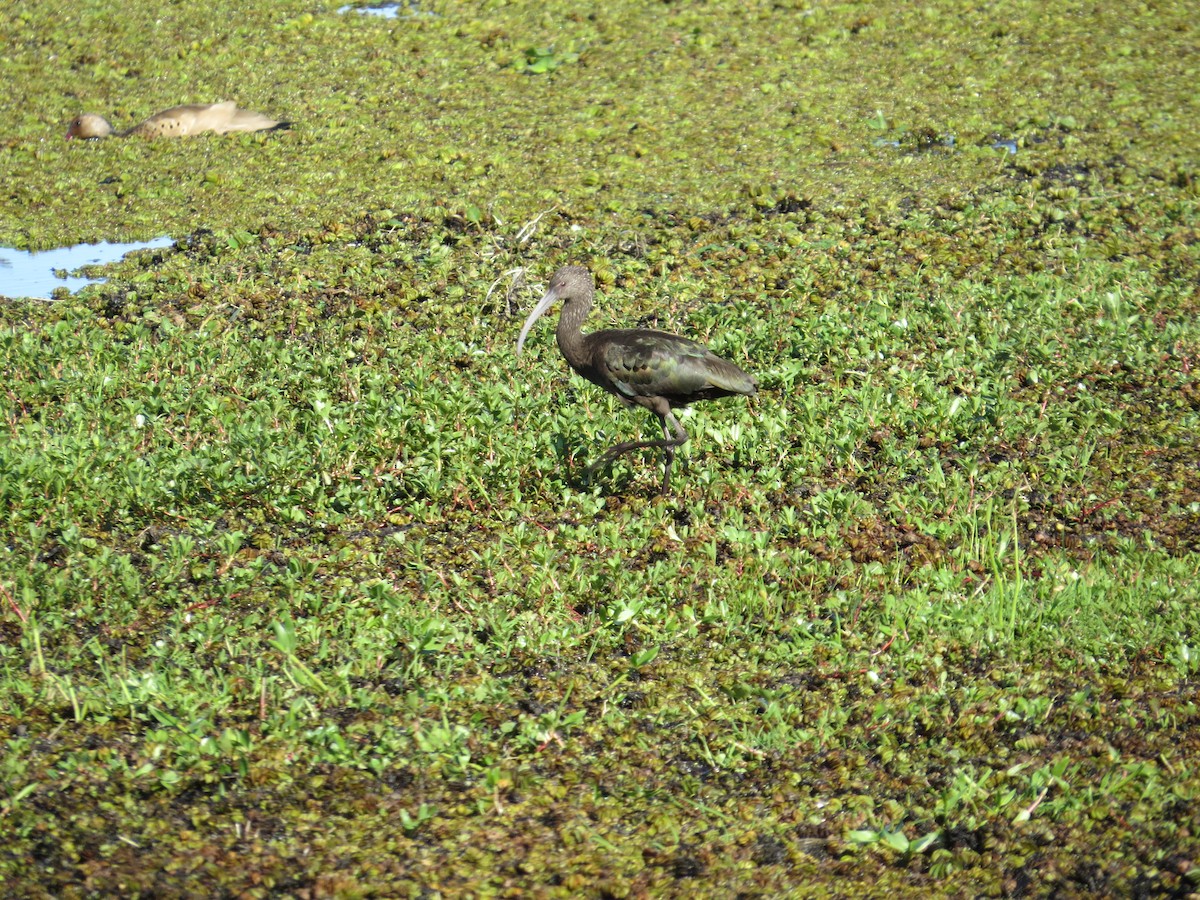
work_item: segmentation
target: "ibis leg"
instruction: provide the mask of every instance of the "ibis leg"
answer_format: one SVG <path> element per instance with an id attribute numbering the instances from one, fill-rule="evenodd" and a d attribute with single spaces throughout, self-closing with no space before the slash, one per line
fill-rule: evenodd
<path id="1" fill-rule="evenodd" d="M 690 438 L 668 407 L 660 418 L 664 436 L 662 440 L 624 442 L 611 447 L 598 459 L 588 467 L 587 471 L 591 473 L 626 453 L 639 449 L 663 448 L 665 468 L 661 494 L 668 494 L 670 475 L 676 449 Z"/>

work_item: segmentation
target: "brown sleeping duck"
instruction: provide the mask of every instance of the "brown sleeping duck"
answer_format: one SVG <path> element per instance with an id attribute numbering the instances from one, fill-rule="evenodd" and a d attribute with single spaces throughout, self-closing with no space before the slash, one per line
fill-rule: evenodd
<path id="1" fill-rule="evenodd" d="M 123 137 L 138 136 L 150 138 L 191 136 L 209 132 L 220 134 L 235 132 L 249 132 L 287 128 L 291 123 L 274 120 L 255 112 L 238 108 L 232 100 L 221 103 L 182 105 L 159 112 L 143 122 L 123 132 L 116 132 L 107 120 L 97 114 L 82 114 L 71 120 L 66 136 L 68 140 L 101 138 L 113 134 Z"/>

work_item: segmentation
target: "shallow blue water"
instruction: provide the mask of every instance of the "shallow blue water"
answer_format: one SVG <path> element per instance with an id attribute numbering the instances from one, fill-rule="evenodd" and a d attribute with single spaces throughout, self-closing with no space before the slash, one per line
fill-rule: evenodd
<path id="1" fill-rule="evenodd" d="M 82 244 L 39 252 L 30 252 L 0 246 L 0 296 L 15 298 L 31 298 L 48 299 L 56 288 L 65 287 L 73 293 L 88 284 L 101 283 L 107 279 L 70 274 L 84 266 L 114 262 L 133 250 L 158 248 L 172 245 L 173 239 L 169 237 L 160 237 L 147 242 Z M 55 276 L 55 270 L 67 270 L 67 277 Z"/>
<path id="2" fill-rule="evenodd" d="M 337 13 L 344 14 L 351 11 L 359 14 L 386 18 L 409 19 L 424 17 L 437 17 L 435 12 L 419 9 L 416 0 L 397 0 L 397 2 L 380 2 L 367 6 L 358 6 L 351 4 L 344 5 L 338 8 Z"/>

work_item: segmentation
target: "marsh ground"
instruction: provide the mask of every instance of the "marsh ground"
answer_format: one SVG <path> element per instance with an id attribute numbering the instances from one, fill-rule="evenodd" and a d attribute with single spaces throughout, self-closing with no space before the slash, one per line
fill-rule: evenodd
<path id="1" fill-rule="evenodd" d="M 63 12 L 28 4 L 3 11 L 0 243 L 33 249 L 83 241 L 176 238 L 115 268 L 110 283 L 52 303 L 4 303 L 0 582 L 0 881 L 9 895 L 466 896 L 1186 895 L 1198 891 L 1200 459 L 1195 15 L 1188 5 L 796 3 L 419 4 L 394 20 L 336 13 L 337 4 L 93 4 Z M 593 324 L 650 325 L 695 336 L 759 377 L 759 397 L 698 407 L 670 498 L 657 497 L 657 458 L 627 458 L 588 483 L 581 469 L 603 446 L 654 426 L 570 374 L 543 323 L 518 361 L 512 343 L 538 286 L 566 261 L 590 266 L 603 292 Z M 287 134 L 65 144 L 65 121 L 85 108 L 127 125 L 171 104 L 226 99 L 296 122 Z"/>

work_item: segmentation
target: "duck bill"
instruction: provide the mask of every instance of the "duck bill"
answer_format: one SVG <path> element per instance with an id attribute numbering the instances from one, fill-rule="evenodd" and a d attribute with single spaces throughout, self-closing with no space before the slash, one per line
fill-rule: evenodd
<path id="1" fill-rule="evenodd" d="M 547 311 L 558 298 L 557 292 L 553 287 L 544 295 L 526 319 L 519 335 L 516 352 L 520 355 L 525 340 L 534 323 Z"/>

